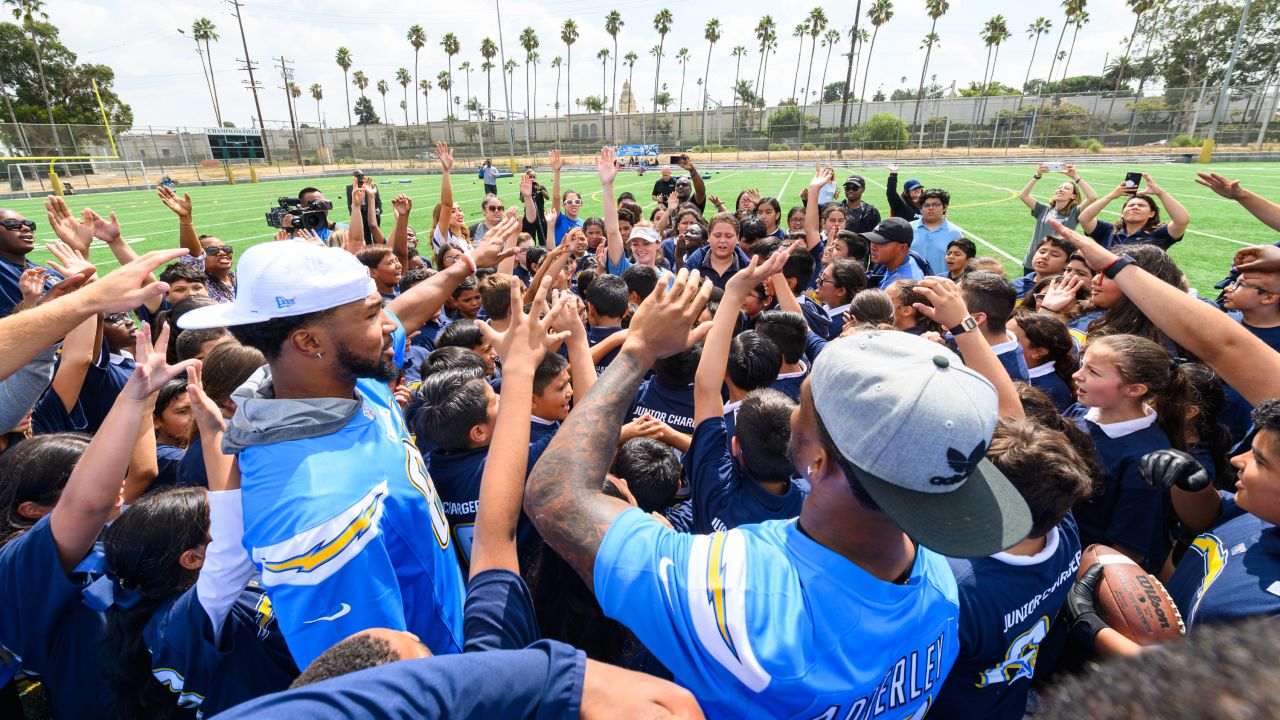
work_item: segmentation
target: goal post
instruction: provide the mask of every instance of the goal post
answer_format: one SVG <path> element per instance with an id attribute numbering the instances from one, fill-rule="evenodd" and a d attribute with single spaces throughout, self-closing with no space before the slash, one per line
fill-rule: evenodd
<path id="1" fill-rule="evenodd" d="M 23 193 L 27 198 L 51 194 L 74 194 L 86 190 L 98 191 L 109 190 L 144 190 L 153 188 L 158 180 L 151 178 L 145 163 L 140 160 L 53 160 L 44 162 L 3 162 L 7 170 L 7 190 L 11 193 Z"/>

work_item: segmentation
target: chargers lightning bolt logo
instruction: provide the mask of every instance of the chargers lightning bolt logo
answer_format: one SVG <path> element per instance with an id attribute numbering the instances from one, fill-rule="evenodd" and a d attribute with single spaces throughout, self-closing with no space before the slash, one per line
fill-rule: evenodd
<path id="1" fill-rule="evenodd" d="M 264 567 L 271 572 L 279 573 L 292 570 L 297 573 L 309 573 L 337 556 L 347 547 L 361 538 L 373 528 L 373 520 L 383 496 L 380 492 L 369 503 L 338 535 L 331 540 L 320 543 L 303 553 L 281 561 L 264 563 Z"/>
<path id="2" fill-rule="evenodd" d="M 724 546 L 727 537 L 725 533 L 717 533 L 712 536 L 708 567 L 708 580 L 707 599 L 713 609 L 719 634 L 722 640 L 735 659 L 740 659 L 736 648 L 728 630 L 726 616 L 725 590 L 724 583 L 725 579 Z"/>

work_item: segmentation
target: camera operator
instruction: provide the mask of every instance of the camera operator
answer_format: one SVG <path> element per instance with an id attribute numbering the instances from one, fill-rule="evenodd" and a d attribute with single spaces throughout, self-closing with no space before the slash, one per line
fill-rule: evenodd
<path id="1" fill-rule="evenodd" d="M 332 222 L 325 211 L 321 225 L 314 230 L 318 238 L 330 246 L 341 246 L 345 238 L 346 224 Z M 305 210 L 310 207 L 312 203 L 317 201 L 328 202 L 322 191 L 314 187 L 306 187 L 299 192 L 298 197 L 302 209 Z M 292 235 L 299 229 L 294 227 L 292 214 L 285 214 L 280 225 Z"/>

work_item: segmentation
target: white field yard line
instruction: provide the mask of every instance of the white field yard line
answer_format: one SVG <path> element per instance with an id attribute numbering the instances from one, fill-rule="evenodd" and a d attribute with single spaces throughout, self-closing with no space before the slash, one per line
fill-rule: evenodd
<path id="1" fill-rule="evenodd" d="M 1023 261 L 990 242 L 972 232 L 967 230 L 953 221 L 949 221 L 951 225 L 968 237 L 980 244 L 991 249 L 1020 268 Z"/>

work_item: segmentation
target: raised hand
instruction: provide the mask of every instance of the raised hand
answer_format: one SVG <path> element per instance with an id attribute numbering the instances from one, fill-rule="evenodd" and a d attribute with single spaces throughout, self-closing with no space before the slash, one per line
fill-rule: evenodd
<path id="1" fill-rule="evenodd" d="M 1280 271 L 1280 247 L 1268 245 L 1247 247 L 1237 251 L 1232 264 L 1240 272 L 1267 273 Z"/>
<path id="2" fill-rule="evenodd" d="M 1142 191 L 1146 194 L 1157 195 L 1157 196 L 1162 195 L 1165 191 L 1160 186 L 1159 187 L 1148 173 L 1143 173 L 1142 176 L 1145 182 L 1145 186 Z"/>
<path id="3" fill-rule="evenodd" d="M 647 413 L 623 425 L 620 432 L 619 445 L 637 437 L 647 437 L 657 440 L 661 439 L 665 424 Z"/>
<path id="4" fill-rule="evenodd" d="M 597 171 L 601 184 L 606 186 L 612 185 L 616 178 L 618 171 L 615 155 L 615 151 L 612 147 L 606 146 L 596 155 Z M 552 152 L 557 153 L 559 152 L 554 150 Z"/>
<path id="5" fill-rule="evenodd" d="M 643 364 L 681 352 L 690 346 L 691 329 L 711 296 L 712 282 L 701 277 L 699 272 L 680 269 L 671 285 L 660 281 L 651 295 L 642 302 L 631 320 L 628 336 L 622 351 L 636 353 Z"/>
<path id="6" fill-rule="evenodd" d="M 489 267 L 495 265 L 502 260 L 515 254 L 515 248 L 505 247 L 507 239 L 510 235 L 519 231 L 520 223 L 518 219 L 510 217 L 505 217 L 494 229 L 487 231 L 478 245 L 469 252 L 477 267 Z"/>
<path id="7" fill-rule="evenodd" d="M 109 313 L 129 311 L 141 306 L 149 299 L 160 296 L 168 290 L 168 283 L 155 282 L 151 274 L 158 268 L 187 253 L 187 249 L 170 249 L 149 252 L 132 262 L 122 266 L 81 291 L 83 299 L 94 312 Z"/>
<path id="8" fill-rule="evenodd" d="M 1084 281 L 1080 276 L 1073 275 L 1069 276 L 1060 276 L 1051 280 L 1045 288 L 1045 293 L 1040 302 L 1040 309 L 1056 313 L 1061 312 L 1077 300 L 1077 293 L 1084 285 Z"/>
<path id="9" fill-rule="evenodd" d="M 1057 235 L 1072 243 L 1085 259 L 1087 264 L 1096 271 L 1100 271 L 1114 261 L 1117 256 L 1111 251 L 1101 246 L 1091 237 L 1067 227 L 1057 220 L 1049 219 L 1048 223 L 1054 230 Z"/>
<path id="10" fill-rule="evenodd" d="M 366 195 L 371 199 L 378 194 L 378 188 L 376 183 L 367 181 L 363 186 L 366 191 Z"/>
<path id="11" fill-rule="evenodd" d="M 184 192 L 182 198 L 178 198 L 175 192 L 167 186 L 162 185 L 157 188 L 157 194 L 161 200 L 165 205 L 182 219 L 190 219 L 192 216 L 192 202 L 188 194 Z"/>
<path id="12" fill-rule="evenodd" d="M 408 196 L 403 194 L 396 197 L 392 200 L 392 207 L 396 218 L 409 216 L 412 209 L 412 199 Z"/>
<path id="13" fill-rule="evenodd" d="M 199 363 L 190 367 L 187 372 L 188 385 L 187 389 L 191 404 L 192 415 L 202 435 L 208 437 L 215 433 L 225 430 L 225 420 L 220 407 L 205 393 L 202 383 L 202 367 Z"/>
<path id="14" fill-rule="evenodd" d="M 680 199 L 676 193 L 672 192 L 667 197 L 666 205 L 668 212 L 674 212 L 679 207 Z"/>
<path id="15" fill-rule="evenodd" d="M 44 285 L 48 272 L 44 267 L 34 267 L 23 271 L 19 279 L 19 287 L 22 297 L 22 304 L 27 307 L 36 306 L 41 300 L 44 293 Z"/>
<path id="16" fill-rule="evenodd" d="M 137 365 L 122 391 L 123 394 L 136 401 L 143 401 L 151 394 L 158 391 L 170 380 L 180 375 L 188 369 L 199 365 L 201 361 L 196 359 L 190 359 L 171 366 L 167 362 L 167 350 L 171 326 L 165 323 L 153 345 L 149 324 L 144 322 L 136 335 L 135 361 Z"/>
<path id="17" fill-rule="evenodd" d="M 834 181 L 835 170 L 830 166 L 826 166 L 818 169 L 810 182 L 809 187 L 819 189 Z"/>
<path id="18" fill-rule="evenodd" d="M 1210 189 L 1221 197 L 1234 200 L 1238 200 L 1244 192 L 1238 180 L 1229 180 L 1221 174 L 1209 172 L 1198 172 L 1195 182 Z"/>
<path id="19" fill-rule="evenodd" d="M 570 336 L 568 331 L 550 333 L 554 316 L 564 311 L 571 299 L 567 294 L 559 299 L 551 309 L 547 308 L 548 287 L 545 283 L 540 286 L 530 306 L 529 312 L 525 313 L 522 298 L 522 290 L 519 282 L 512 282 L 510 286 L 511 301 L 510 322 L 507 331 L 499 332 L 484 323 L 477 325 L 506 365 L 536 366 L 549 349 Z"/>
<path id="20" fill-rule="evenodd" d="M 692 164 L 688 155 L 686 154 L 677 155 L 677 166 L 688 171 L 692 171 Z"/>
<path id="21" fill-rule="evenodd" d="M 1062 173 L 1074 180 L 1079 180 L 1079 176 L 1075 169 L 1074 165 L 1070 163 L 1064 163 Z"/>
<path id="22" fill-rule="evenodd" d="M 1047 164 L 1043 162 L 1039 163 L 1038 162 L 1036 174 L 1041 175 L 1049 174 L 1050 170 Z"/>
<path id="23" fill-rule="evenodd" d="M 362 207 L 368 194 L 368 190 L 365 186 L 361 186 L 352 189 L 352 212 L 354 213 L 359 212 L 358 208 Z"/>
<path id="24" fill-rule="evenodd" d="M 46 213 L 49 221 L 56 234 L 61 240 L 74 248 L 82 254 L 87 256 L 90 244 L 93 238 L 94 232 L 92 221 L 87 218 L 82 220 L 74 217 L 64 200 L 57 196 L 49 196 L 45 202 Z"/>
<path id="25" fill-rule="evenodd" d="M 122 240 L 121 227 L 114 211 L 109 211 L 109 220 L 103 218 L 95 211 L 87 207 L 83 212 L 86 221 L 93 221 L 93 233 L 95 237 L 109 244 Z"/>
<path id="26" fill-rule="evenodd" d="M 899 165 L 895 163 L 891 163 L 887 165 L 888 172 L 893 173 L 897 173 L 899 169 Z"/>
<path id="27" fill-rule="evenodd" d="M 78 274 L 87 269 L 92 269 L 93 267 L 80 252 L 68 244 L 60 241 L 46 243 L 46 248 L 57 258 L 57 262 L 53 261 L 49 262 L 50 267 L 65 277 L 74 274 Z"/>
<path id="28" fill-rule="evenodd" d="M 914 303 L 913 308 L 918 312 L 936 322 L 945 329 L 960 325 L 969 314 L 958 284 L 946 278 L 933 276 L 924 278 L 919 283 L 916 289 L 930 304 Z"/>
<path id="29" fill-rule="evenodd" d="M 707 199 L 720 212 L 725 212 L 726 208 L 724 204 L 718 196 L 714 195 L 709 195 Z"/>
<path id="30" fill-rule="evenodd" d="M 563 168 L 564 163 L 561 152 L 558 148 L 553 148 L 549 154 L 549 160 L 551 167 L 554 172 L 558 172 Z"/>
<path id="31" fill-rule="evenodd" d="M 534 179 L 527 175 L 523 175 L 520 181 L 519 186 L 522 198 L 532 198 Z"/>
<path id="32" fill-rule="evenodd" d="M 436 151 L 444 172 L 448 173 L 451 169 L 454 163 L 454 158 L 453 153 L 446 142 L 438 141 L 436 144 Z"/>
<path id="33" fill-rule="evenodd" d="M 748 266 L 741 269 L 728 280 L 725 290 L 726 294 L 731 294 L 744 296 L 754 288 L 764 283 L 771 277 L 781 272 L 792 251 L 796 248 L 803 246 L 803 241 L 796 241 L 781 247 L 762 262 L 758 256 L 753 256 Z"/>

